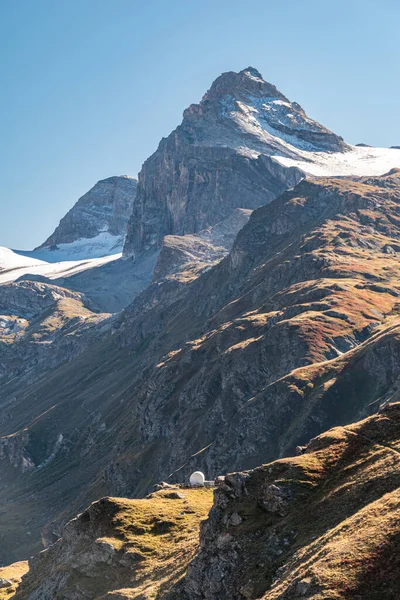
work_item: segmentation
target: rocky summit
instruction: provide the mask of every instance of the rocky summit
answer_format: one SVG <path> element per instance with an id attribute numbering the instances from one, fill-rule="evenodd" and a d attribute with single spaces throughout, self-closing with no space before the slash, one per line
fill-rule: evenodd
<path id="1" fill-rule="evenodd" d="M 160 245 L 165 234 L 190 234 L 195 233 L 226 218 L 236 208 L 253 209 L 269 201 L 301 179 L 301 172 L 294 168 L 286 168 L 270 158 L 276 148 L 283 148 L 279 137 L 285 127 L 280 124 L 279 112 L 288 112 L 291 105 L 275 87 L 265 82 L 256 70 L 250 68 L 238 73 L 225 73 L 216 80 L 198 105 L 192 105 L 184 111 L 182 124 L 167 138 L 162 140 L 157 150 L 144 164 L 139 176 L 137 199 L 129 224 L 124 251 L 126 255 L 139 255 L 153 245 Z M 320 148 L 333 146 L 338 150 L 343 144 L 339 138 L 308 118 L 297 104 L 294 109 L 296 116 L 292 123 L 294 136 L 298 130 L 304 138 L 307 132 L 320 140 Z M 257 127 L 252 122 L 252 111 L 257 112 L 256 105 L 260 107 L 267 120 Z M 278 123 L 280 130 L 275 130 L 276 136 L 267 132 L 271 123 Z"/>
<path id="2" fill-rule="evenodd" d="M 57 228 L 37 250 L 41 248 L 47 248 L 54 249 L 61 244 L 70 244 L 78 240 L 94 238 L 103 232 L 108 232 L 112 237 L 125 236 L 126 224 L 131 214 L 136 192 L 137 182 L 135 178 L 124 176 L 116 176 L 100 181 L 77 201 L 73 208 L 62 218 Z"/>
<path id="3" fill-rule="evenodd" d="M 192 105 L 184 111 L 182 123 L 167 138 L 162 140 L 156 152 L 145 162 L 139 175 L 137 197 L 129 223 L 124 250 L 125 255 L 139 256 L 151 247 L 161 245 L 163 237 L 168 234 L 193 234 L 224 219 L 236 208 L 254 209 L 269 202 L 286 189 L 293 187 L 306 173 L 321 175 L 358 175 L 381 174 L 400 163 L 400 152 L 393 149 L 356 148 L 345 143 L 341 137 L 333 133 L 309 117 L 298 103 L 289 101 L 275 86 L 265 81 L 256 69 L 250 67 L 238 73 L 230 72 L 222 74 L 212 85 L 199 104 Z"/>
<path id="4" fill-rule="evenodd" d="M 100 181 L 79 200 L 41 247 L 29 252 L 0 248 L 0 489 L 0 597 L 30 600 L 120 599 L 199 600 L 229 599 L 398 600 L 399 590 L 395 574 L 398 567 L 400 344 L 400 150 L 350 145 L 309 116 L 251 67 L 219 76 L 201 100 L 184 111 L 183 121 L 145 162 L 138 178 L 114 177 Z M 212 489 L 188 487 L 189 476 L 201 469 Z"/>

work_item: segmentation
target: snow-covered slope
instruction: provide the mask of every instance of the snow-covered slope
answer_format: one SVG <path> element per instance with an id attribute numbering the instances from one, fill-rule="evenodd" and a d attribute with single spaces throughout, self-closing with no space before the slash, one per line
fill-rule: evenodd
<path id="1" fill-rule="evenodd" d="M 117 254 L 93 259 L 69 261 L 64 261 L 53 263 L 48 263 L 41 261 L 35 264 L 30 263 L 20 267 L 10 266 L 0 269 L 0 284 L 12 282 L 25 275 L 39 275 L 51 279 L 56 279 L 61 277 L 65 277 L 103 265 L 107 263 L 121 258 L 121 253 Z M 0 247 L 0 253 L 6 249 Z"/>
<path id="2" fill-rule="evenodd" d="M 24 256 L 8 248 L 0 246 L 0 273 L 9 270 L 26 267 L 32 266 L 36 266 L 40 265 L 44 262 L 37 259 L 32 256 Z"/>
<path id="3" fill-rule="evenodd" d="M 344 175 L 381 175 L 393 168 L 400 168 L 400 149 L 351 146 L 309 117 L 298 103 L 290 101 L 273 86 L 264 81 L 258 71 L 250 67 L 238 74 L 225 74 L 216 80 L 200 105 L 194 105 L 188 109 L 186 116 L 196 121 L 195 128 L 199 127 L 199 116 L 202 120 L 208 116 L 208 103 L 214 103 L 218 118 L 214 132 L 220 134 L 221 128 L 228 132 L 220 137 L 221 145 L 230 144 L 241 154 L 253 158 L 264 154 L 277 160 L 281 165 L 297 167 L 305 172 L 317 176 Z"/>
<path id="4" fill-rule="evenodd" d="M 13 251 L 28 258 L 39 259 L 51 263 L 63 261 L 69 261 L 99 258 L 120 253 L 123 247 L 125 235 L 113 235 L 108 231 L 104 231 L 93 237 L 88 238 L 84 237 L 80 238 L 70 243 L 60 243 L 55 247 L 42 247 L 38 248 L 33 251 L 20 251 Z"/>
<path id="5" fill-rule="evenodd" d="M 59 246 L 78 242 L 82 239 L 95 239 L 102 233 L 109 232 L 110 236 L 121 236 L 125 235 L 127 223 L 131 213 L 136 194 L 137 179 L 126 176 L 115 176 L 97 182 L 87 193 L 82 196 L 61 220 L 58 226 L 45 242 L 37 249 L 48 248 L 53 249 Z"/>
<path id="6" fill-rule="evenodd" d="M 102 265 L 120 258 L 124 240 L 124 236 L 113 236 L 107 232 L 102 232 L 98 236 L 88 239 L 83 238 L 69 244 L 61 244 L 55 249 L 43 248 L 29 252 L 21 251 L 0 247 L 0 283 L 12 282 L 25 275 L 39 275 L 51 279 L 66 277 Z"/>
<path id="7" fill-rule="evenodd" d="M 394 168 L 400 168 L 400 149 L 384 148 L 362 147 L 352 146 L 344 152 L 337 152 L 333 153 L 325 152 L 320 152 L 298 151 L 296 159 L 276 155 L 272 157 L 281 164 L 289 167 L 293 166 L 302 170 L 306 173 L 316 176 L 344 176 L 348 175 L 363 176 L 373 176 L 382 175 Z"/>

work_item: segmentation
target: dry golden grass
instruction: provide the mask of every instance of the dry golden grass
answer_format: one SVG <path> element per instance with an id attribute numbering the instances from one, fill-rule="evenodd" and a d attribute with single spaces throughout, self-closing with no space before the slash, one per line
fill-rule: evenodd
<path id="1" fill-rule="evenodd" d="M 302 597 L 314 600 L 398 600 L 400 596 L 400 580 L 397 573 L 400 563 L 399 539 L 400 523 L 400 404 L 388 408 L 381 413 L 350 426 L 335 428 L 319 436 L 309 444 L 306 453 L 296 457 L 282 459 L 253 471 L 246 485 L 249 494 L 227 506 L 226 515 L 236 512 L 243 518 L 242 524 L 229 530 L 244 559 L 245 566 L 241 578 L 242 583 L 251 582 L 250 598 L 297 600 Z M 287 514 L 279 518 L 260 510 L 256 500 L 265 484 L 273 483 L 289 491 Z M 274 555 L 275 539 L 279 542 L 279 555 Z M 277 576 L 278 568 L 282 568 L 281 574 Z"/>
<path id="2" fill-rule="evenodd" d="M 28 571 L 28 561 L 22 561 L 10 565 L 6 567 L 0 568 L 0 578 L 5 579 L 10 581 L 14 584 L 10 587 L 0 588 L 0 600 L 8 600 L 13 597 L 17 586 L 21 580 L 22 576 Z"/>
<path id="3" fill-rule="evenodd" d="M 168 591 L 183 575 L 189 562 L 193 559 L 198 547 L 200 521 L 207 516 L 213 501 L 213 491 L 208 489 L 182 489 L 183 499 L 169 498 L 170 490 L 157 492 L 142 500 L 116 500 L 120 507 L 112 521 L 113 537 L 103 538 L 117 549 L 125 548 L 125 552 L 130 551 L 138 555 L 139 561 L 135 574 L 135 586 L 131 591 L 126 587 L 123 591 L 126 598 L 136 597 L 140 594 L 149 598 L 157 598 Z M 117 596 L 122 593 L 121 589 L 108 594 L 107 597 Z"/>
<path id="4" fill-rule="evenodd" d="M 58 543 L 42 554 L 16 594 L 15 598 L 26 600 L 39 590 L 46 590 L 46 594 L 53 593 L 56 598 L 61 590 L 66 597 L 76 597 L 77 593 L 98 600 L 109 598 L 126 599 L 130 598 L 153 599 L 160 598 L 174 586 L 185 573 L 187 566 L 198 550 L 200 521 L 207 517 L 213 501 L 213 491 L 209 489 L 184 489 L 174 488 L 157 492 L 143 499 L 106 498 L 92 505 L 68 526 L 69 530 L 64 541 Z M 104 561 L 96 552 L 102 544 L 111 545 L 114 549 L 112 562 Z M 58 578 L 62 577 L 61 585 Z"/>

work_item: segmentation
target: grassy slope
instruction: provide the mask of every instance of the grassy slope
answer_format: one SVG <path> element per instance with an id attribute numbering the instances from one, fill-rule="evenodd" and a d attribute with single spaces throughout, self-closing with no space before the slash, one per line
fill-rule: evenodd
<path id="1" fill-rule="evenodd" d="M 195 468 L 203 468 L 209 476 L 230 470 L 249 468 L 292 452 L 294 447 L 335 423 L 346 423 L 369 413 L 390 390 L 400 372 L 400 333 L 392 328 L 399 323 L 400 272 L 398 254 L 386 250 L 397 246 L 398 230 L 397 216 L 400 195 L 374 186 L 339 180 L 324 180 L 305 184 L 255 213 L 240 234 L 231 257 L 183 289 L 169 283 L 144 293 L 121 318 L 119 333 L 25 389 L 13 382 L 1 392 L 6 402 L 12 401 L 12 409 L 4 415 L 0 430 L 4 437 L 26 429 L 28 452 L 37 465 L 50 454 L 58 434 L 64 434 L 64 448 L 46 468 L 22 474 L 10 470 L 0 488 L 0 502 L 13 501 L 19 522 L 11 535 L 8 514 L 0 515 L 0 532 L 5 534 L 3 552 L 24 558 L 39 548 L 39 533 L 45 525 L 49 540 L 53 530 L 94 499 L 106 495 L 142 495 L 157 481 L 174 472 L 183 479 Z M 372 335 L 382 332 L 382 341 L 373 346 Z M 345 351 L 366 338 L 364 346 Z M 171 448 L 170 437 L 178 441 Z M 29 504 L 34 492 L 35 506 Z"/>
<path id="2" fill-rule="evenodd" d="M 174 497 L 177 490 L 167 490 L 154 493 L 149 498 L 138 500 L 107 498 L 96 503 L 68 525 L 62 540 L 46 551 L 37 556 L 15 599 L 22 600 L 35 593 L 35 598 L 56 598 L 61 592 L 67 598 L 106 598 L 159 598 L 165 593 L 182 577 L 187 565 L 193 558 L 198 546 L 199 522 L 206 517 L 212 503 L 212 490 L 181 490 L 182 498 Z M 104 557 L 100 552 L 101 548 L 110 548 L 111 554 Z"/>
<path id="3" fill-rule="evenodd" d="M 28 570 L 28 561 L 21 561 L 0 569 L 0 579 L 4 579 L 10 582 L 12 584 L 6 587 L 0 588 L 0 600 L 8 600 L 11 598 L 13 598 L 17 587 L 21 580 L 22 576 L 26 574 Z"/>
<path id="4" fill-rule="evenodd" d="M 223 486 L 217 489 L 214 504 L 208 520 L 202 525 L 202 545 L 198 547 L 199 524 L 207 514 L 212 502 L 212 492 L 207 490 L 161 490 L 142 500 L 106 498 L 92 505 L 65 529 L 64 538 L 31 561 L 31 570 L 15 596 L 15 600 L 37 599 L 46 600 L 58 597 L 120 600 L 137 599 L 193 600 L 193 588 L 204 600 L 237 600 L 241 599 L 286 600 L 398 600 L 400 593 L 398 570 L 400 559 L 399 535 L 400 515 L 400 402 L 384 408 L 379 414 L 352 425 L 334 428 L 312 440 L 301 456 L 281 459 L 245 473 L 228 475 Z M 280 489 L 282 501 L 277 509 L 269 503 L 263 505 L 267 488 L 272 484 Z M 232 524 L 232 514 L 240 517 L 240 523 Z M 176 491 L 183 494 L 184 498 L 174 497 Z M 108 547 L 106 558 L 102 550 Z"/>
<path id="5" fill-rule="evenodd" d="M 226 488 L 218 489 L 216 503 L 205 526 L 202 548 L 188 576 L 186 589 L 197 589 L 203 598 L 210 600 L 216 595 L 222 600 L 229 599 L 297 600 L 301 598 L 317 600 L 397 600 L 400 596 L 400 582 L 397 569 L 400 562 L 399 530 L 400 518 L 400 403 L 387 408 L 378 415 L 348 427 L 337 427 L 311 441 L 304 455 L 279 460 L 244 474 L 245 488 L 238 493 L 237 478 L 228 476 Z M 261 508 L 267 487 L 273 484 L 281 489 L 283 501 L 279 510 Z M 180 600 L 193 598 L 179 587 L 168 599 Z M 243 521 L 234 527 L 229 520 L 232 514 L 238 514 Z M 219 541 L 230 538 L 225 550 Z M 214 586 L 217 580 L 223 581 L 218 589 Z M 238 558 L 231 558 L 233 547 Z"/>

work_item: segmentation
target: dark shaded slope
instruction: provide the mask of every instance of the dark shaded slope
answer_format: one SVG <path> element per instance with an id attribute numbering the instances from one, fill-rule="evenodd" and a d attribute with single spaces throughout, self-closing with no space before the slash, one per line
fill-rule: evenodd
<path id="1" fill-rule="evenodd" d="M 204 469 L 208 477 L 233 469 L 247 468 L 292 452 L 294 447 L 332 425 L 345 423 L 375 410 L 386 399 L 396 394 L 399 371 L 399 265 L 397 257 L 400 195 L 396 188 L 342 180 L 305 181 L 253 215 L 240 234 L 228 258 L 190 282 L 172 278 L 151 286 L 122 314 L 109 337 L 78 358 L 24 390 L 14 381 L 2 390 L 3 404 L 12 401 L 12 408 L 0 425 L 1 434 L 17 440 L 15 453 L 27 453 L 35 467 L 47 460 L 62 433 L 62 442 L 56 458 L 26 474 L 8 466 L 1 490 L 3 502 L 12 500 L 20 520 L 17 529 L 25 538 L 26 552 L 37 546 L 38 530 L 48 522 L 64 520 L 92 500 L 106 494 L 142 495 L 159 479 L 184 480 L 195 467 Z M 34 492 L 36 500 L 29 517 L 32 545 L 24 528 L 25 504 Z M 60 531 L 58 524 L 45 527 L 47 541 Z M 5 532 L 9 553 L 16 542 Z M 22 557 L 21 547 L 13 556 Z"/>
<path id="2" fill-rule="evenodd" d="M 223 485 L 218 489 L 208 521 L 201 528 L 201 551 L 189 568 L 180 590 L 170 595 L 169 599 L 243 599 L 286 600 L 302 598 L 317 600 L 329 598 L 348 600 L 396 599 L 400 592 L 400 583 L 396 571 L 400 556 L 398 533 L 400 518 L 400 404 L 388 407 L 378 415 L 347 427 L 337 427 L 312 440 L 300 457 L 279 460 L 249 472 L 228 474 Z"/>
<path id="3" fill-rule="evenodd" d="M 203 522 L 212 502 L 212 490 L 167 488 L 140 500 L 105 498 L 93 504 L 64 528 L 61 538 L 52 547 L 29 560 L 29 569 L 18 589 L 14 599 L 49 600 L 60 596 L 66 600 L 134 599 L 183 600 L 233 600 L 278 599 L 397 600 L 400 590 L 397 569 L 400 558 L 398 531 L 400 520 L 400 403 L 388 406 L 372 417 L 358 423 L 332 429 L 310 441 L 299 456 L 279 460 L 248 471 L 228 474 L 220 480 L 208 518 Z"/>

